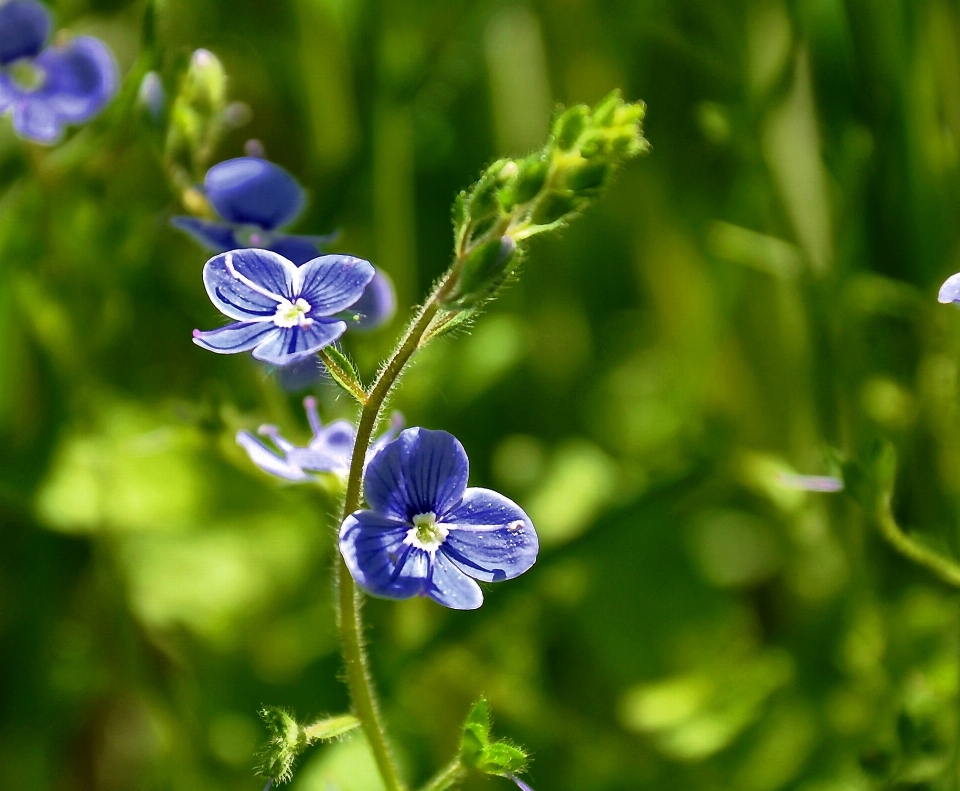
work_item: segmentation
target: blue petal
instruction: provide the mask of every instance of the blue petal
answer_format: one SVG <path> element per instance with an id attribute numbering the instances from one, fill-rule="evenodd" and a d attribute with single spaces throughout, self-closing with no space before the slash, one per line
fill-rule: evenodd
<path id="1" fill-rule="evenodd" d="M 292 263 L 277 254 L 266 250 L 246 249 L 218 255 L 206 262 L 203 272 L 203 280 L 209 297 L 219 310 L 231 318 L 242 320 L 256 320 L 274 316 L 280 298 L 294 300 L 294 285 L 297 269 Z"/>
<path id="2" fill-rule="evenodd" d="M 307 301 L 311 306 L 310 317 L 330 316 L 348 308 L 359 300 L 374 275 L 374 267 L 367 261 L 350 256 L 340 255 L 328 255 L 315 258 L 297 269 L 298 282 L 297 295 Z"/>
<path id="3" fill-rule="evenodd" d="M 271 322 L 237 322 L 215 330 L 205 332 L 194 330 L 193 337 L 194 343 L 210 351 L 223 354 L 237 353 L 250 350 L 267 340 L 271 334 L 278 333 L 279 329 Z"/>
<path id="4" fill-rule="evenodd" d="M 391 280 L 383 271 L 376 270 L 373 278 L 369 283 L 358 301 L 350 306 L 350 310 L 360 314 L 360 319 L 352 325 L 361 330 L 373 330 L 387 323 L 394 315 L 396 311 L 396 294 Z"/>
<path id="5" fill-rule="evenodd" d="M 539 546 L 536 532 L 530 519 L 519 506 L 499 493 L 484 488 L 468 488 L 464 493 L 462 502 L 443 518 L 450 532 L 438 551 L 445 554 L 466 574 L 482 581 L 493 582 L 514 578 L 528 570 L 536 560 Z"/>
<path id="6" fill-rule="evenodd" d="M 46 73 L 46 81 L 38 92 L 50 106 L 62 122 L 79 123 L 88 121 L 99 112 L 116 92 L 118 85 L 118 69 L 112 53 L 100 40 L 89 36 L 78 36 L 62 47 L 53 47 L 43 50 L 34 63 Z"/>
<path id="7" fill-rule="evenodd" d="M 460 502 L 468 480 L 469 464 L 465 451 L 457 439 L 445 431 L 433 431 L 417 427 L 403 430 L 397 439 L 389 443 L 370 460 L 364 476 L 364 494 L 371 508 L 378 513 L 402 521 L 410 521 L 415 515 L 432 512 L 443 521 L 444 516 Z"/>
<path id="8" fill-rule="evenodd" d="M 939 292 L 938 299 L 940 303 L 960 302 L 960 272 L 948 278 L 941 287 Z"/>
<path id="9" fill-rule="evenodd" d="M 253 157 L 243 157 L 225 161 L 214 166 L 207 172 L 204 184 L 207 197 L 221 217 L 232 223 L 255 225 L 265 230 L 273 230 L 290 222 L 300 213 L 304 200 L 303 191 L 295 179 L 283 168 L 265 160 Z"/>
<path id="10" fill-rule="evenodd" d="M 51 25 L 51 16 L 42 4 L 33 0 L 10 0 L 0 5 L 0 65 L 6 65 L 21 58 L 34 57 L 40 53 L 49 36 Z"/>
<path id="11" fill-rule="evenodd" d="M 213 252 L 225 252 L 238 248 L 232 225 L 224 223 L 218 223 L 187 216 L 174 216 L 170 221 L 172 226 L 186 233 L 203 247 Z"/>
<path id="12" fill-rule="evenodd" d="M 272 239 L 267 247 L 287 258 L 299 266 L 323 254 L 323 247 L 335 239 L 338 234 L 334 233 L 326 236 L 310 236 L 281 234 Z"/>
<path id="13" fill-rule="evenodd" d="M 314 358 L 304 358 L 289 365 L 275 368 L 278 380 L 282 388 L 287 392 L 293 393 L 302 391 L 324 380 L 326 373 L 320 361 Z"/>
<path id="14" fill-rule="evenodd" d="M 403 542 L 410 526 L 389 519 L 385 519 L 368 510 L 361 510 L 354 513 L 343 522 L 339 536 L 339 546 L 346 565 L 355 581 L 366 591 L 372 595 L 394 599 L 409 598 L 421 592 L 426 584 L 429 572 L 429 558 L 427 553 Z"/>
<path id="15" fill-rule="evenodd" d="M 51 105 L 38 95 L 20 97 L 14 101 L 12 118 L 14 130 L 20 137 L 47 144 L 56 142 L 62 134 L 62 125 L 58 116 Z"/>
<path id="16" fill-rule="evenodd" d="M 332 343 L 346 331 L 346 324 L 341 321 L 315 321 L 307 327 L 299 326 L 281 328 L 273 326 L 276 332 L 268 337 L 253 350 L 253 356 L 257 359 L 276 365 L 287 365 L 312 355 L 320 349 Z"/>
<path id="17" fill-rule="evenodd" d="M 439 604 L 456 610 L 470 610 L 479 608 L 483 602 L 483 595 L 478 584 L 446 557 L 440 550 L 434 554 L 428 585 L 423 592 Z"/>
<path id="18" fill-rule="evenodd" d="M 348 474 L 354 445 L 356 431 L 352 423 L 341 419 L 320 430 L 311 441 L 307 448 L 296 448 L 289 453 L 288 458 L 302 468 L 313 471 L 331 472 L 344 476 Z"/>
<path id="19" fill-rule="evenodd" d="M 302 469 L 288 459 L 280 457 L 267 448 L 263 443 L 248 432 L 242 431 L 237 434 L 236 440 L 238 444 L 246 450 L 251 460 L 265 472 L 292 481 L 302 481 L 308 478 Z"/>

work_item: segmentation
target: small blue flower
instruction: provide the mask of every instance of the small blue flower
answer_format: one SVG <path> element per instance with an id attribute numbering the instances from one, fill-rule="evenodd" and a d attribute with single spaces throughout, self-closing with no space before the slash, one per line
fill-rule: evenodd
<path id="1" fill-rule="evenodd" d="M 266 472 L 291 481 L 298 482 L 312 479 L 310 473 L 329 472 L 345 478 L 348 474 L 356 436 L 356 429 L 350 422 L 343 420 L 336 421 L 325 427 L 321 424 L 315 397 L 306 397 L 303 403 L 312 431 L 312 437 L 307 447 L 297 447 L 281 436 L 277 428 L 271 425 L 262 425 L 257 432 L 269 438 L 279 451 L 279 455 L 248 432 L 242 431 L 237 434 L 237 441 L 247 452 L 253 462 Z M 402 424 L 402 416 L 396 412 L 387 431 L 371 444 L 366 455 L 368 461 L 383 447 L 393 439 Z"/>
<path id="2" fill-rule="evenodd" d="M 357 302 L 375 272 L 370 262 L 349 256 L 333 255 L 317 257 L 298 267 L 283 256 L 267 250 L 245 249 L 222 254 L 210 259 L 204 266 L 203 278 L 208 296 L 217 308 L 236 322 L 212 331 L 193 331 L 194 342 L 205 349 L 224 354 L 252 351 L 254 358 L 276 365 L 286 365 L 308 357 L 338 339 L 348 327 L 337 315 Z"/>
<path id="3" fill-rule="evenodd" d="M 292 175 L 280 166 L 258 157 L 246 156 L 221 162 L 209 169 L 204 180 L 204 193 L 222 221 L 215 222 L 187 216 L 175 216 L 171 221 L 175 227 L 187 233 L 202 246 L 215 253 L 250 247 L 269 250 L 278 253 L 299 266 L 323 253 L 323 246 L 333 240 L 337 234 L 326 236 L 289 235 L 281 230 L 294 221 L 301 213 L 305 200 L 303 189 Z M 377 272 L 359 301 L 350 308 L 360 319 L 348 317 L 348 322 L 362 329 L 372 329 L 383 324 L 393 316 L 396 306 L 392 284 L 384 274 Z"/>
<path id="4" fill-rule="evenodd" d="M 379 451 L 368 463 L 364 477 L 364 495 L 371 509 L 355 511 L 341 526 L 339 542 L 342 555 L 354 579 L 368 593 L 385 598 L 404 599 L 415 595 L 426 596 L 452 609 L 475 609 L 483 603 L 483 595 L 476 581 L 493 582 L 514 578 L 532 567 L 538 552 L 538 538 L 530 519 L 518 505 L 498 493 L 482 488 L 467 488 L 469 462 L 460 441 L 447 432 L 410 427 Z"/>
<path id="5" fill-rule="evenodd" d="M 45 7 L 35 0 L 10 0 L 0 5 L 0 112 L 11 112 L 16 133 L 22 137 L 43 143 L 53 143 L 61 137 L 64 125 L 84 123 L 99 113 L 116 91 L 118 82 L 117 66 L 108 48 L 98 39 L 88 36 L 75 37 L 62 46 L 45 47 L 51 31 L 51 17 Z"/>

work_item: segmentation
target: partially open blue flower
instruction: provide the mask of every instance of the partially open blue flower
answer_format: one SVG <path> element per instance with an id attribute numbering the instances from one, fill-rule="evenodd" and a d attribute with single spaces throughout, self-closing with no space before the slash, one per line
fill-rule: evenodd
<path id="1" fill-rule="evenodd" d="M 83 123 L 94 117 L 116 92 L 118 81 L 117 65 L 108 48 L 98 39 L 88 36 L 75 37 L 62 46 L 45 47 L 51 28 L 51 18 L 45 7 L 34 0 L 10 0 L 0 5 L 0 112 L 10 112 L 17 135 L 42 143 L 52 143 L 59 139 L 65 125 Z"/>
<path id="2" fill-rule="evenodd" d="M 222 221 L 217 222 L 186 216 L 173 217 L 171 221 L 174 226 L 188 234 L 201 245 L 212 252 L 225 252 L 241 248 L 260 248 L 278 253 L 299 266 L 323 253 L 323 246 L 332 241 L 336 235 L 320 236 L 292 235 L 281 230 L 299 217 L 305 201 L 303 189 L 292 175 L 280 166 L 258 157 L 249 156 L 224 161 L 210 168 L 204 180 L 204 193 Z M 346 317 L 349 323 L 361 329 L 371 329 L 383 324 L 393 316 L 396 306 L 392 283 L 381 273 L 377 272 L 359 301 L 351 308 L 360 318 Z"/>
<path id="3" fill-rule="evenodd" d="M 203 279 L 209 297 L 221 312 L 236 322 L 206 333 L 196 329 L 193 334 L 195 344 L 212 351 L 225 354 L 252 351 L 254 358 L 276 365 L 286 365 L 308 357 L 338 339 L 348 327 L 338 314 L 357 302 L 375 272 L 370 262 L 349 256 L 333 255 L 317 257 L 299 267 L 281 255 L 267 250 L 245 249 L 221 254 L 206 262 L 203 272 Z"/>
<path id="4" fill-rule="evenodd" d="M 428 596 L 442 605 L 456 609 L 475 609 L 483 603 L 483 595 L 476 581 L 493 582 L 514 578 L 532 567 L 538 554 L 538 538 L 530 519 L 516 503 L 489 489 L 467 487 L 469 463 L 460 441 L 447 432 L 415 428 L 404 430 L 369 461 L 364 476 L 364 494 L 370 509 L 353 512 L 341 526 L 339 543 L 346 565 L 359 585 L 371 595 L 401 600 L 415 595 Z"/>
<path id="5" fill-rule="evenodd" d="M 295 482 L 308 480 L 312 477 L 309 473 L 328 472 L 344 477 L 348 475 L 356 436 L 356 429 L 350 422 L 343 420 L 336 421 L 325 427 L 321 424 L 315 397 L 306 397 L 303 403 L 312 431 L 312 438 L 306 447 L 295 446 L 280 435 L 278 429 L 271 425 L 260 426 L 258 433 L 269 438 L 280 454 L 273 451 L 249 432 L 242 431 L 237 434 L 237 441 L 247 452 L 253 462 L 267 473 Z M 366 455 L 367 462 L 383 447 L 393 439 L 402 424 L 402 416 L 395 412 L 390 426 L 378 439 L 371 443 Z"/>

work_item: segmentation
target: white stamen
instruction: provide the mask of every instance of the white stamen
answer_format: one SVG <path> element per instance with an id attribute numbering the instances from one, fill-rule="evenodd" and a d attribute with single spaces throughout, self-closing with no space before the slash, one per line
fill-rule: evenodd
<path id="1" fill-rule="evenodd" d="M 304 328 L 309 327 L 314 321 L 305 315 L 311 310 L 311 306 L 303 298 L 299 298 L 293 303 L 285 299 L 278 304 L 275 315 L 273 317 L 273 322 L 277 327 L 286 328 L 297 326 Z"/>
<path id="2" fill-rule="evenodd" d="M 412 520 L 414 526 L 409 529 L 404 539 L 404 543 L 431 553 L 435 552 L 444 542 L 449 532 L 448 528 L 441 523 L 436 522 L 436 514 L 432 512 L 415 515 Z"/>

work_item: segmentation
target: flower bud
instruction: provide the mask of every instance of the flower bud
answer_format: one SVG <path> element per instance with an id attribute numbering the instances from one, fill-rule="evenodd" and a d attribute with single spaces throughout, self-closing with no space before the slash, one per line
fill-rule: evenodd
<path id="1" fill-rule="evenodd" d="M 226 98 L 226 74 L 221 62 L 214 54 L 205 49 L 198 49 L 193 53 L 182 92 L 183 98 L 200 109 L 208 108 L 212 111 L 221 112 Z"/>
<path id="2" fill-rule="evenodd" d="M 166 95 L 159 74 L 155 71 L 149 71 L 144 76 L 139 86 L 137 104 L 146 110 L 153 122 L 159 122 L 165 107 Z"/>
<path id="3" fill-rule="evenodd" d="M 462 308 L 471 306 L 491 293 L 511 271 L 517 245 L 509 235 L 498 239 L 494 239 L 478 246 L 464 262 L 455 292 L 452 297 L 451 302 Z"/>
<path id="4" fill-rule="evenodd" d="M 587 125 L 589 116 L 589 108 L 583 105 L 579 105 L 566 110 L 554 123 L 553 133 L 557 147 L 564 152 L 574 147 Z"/>

